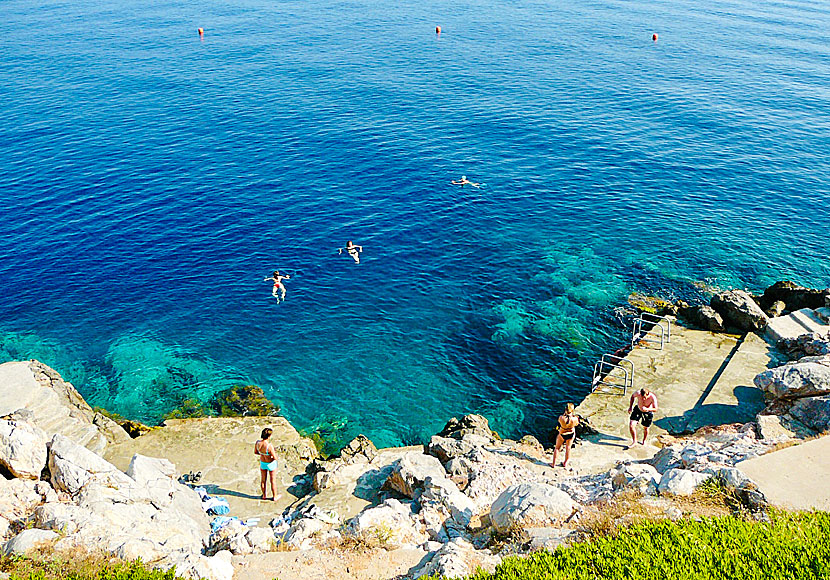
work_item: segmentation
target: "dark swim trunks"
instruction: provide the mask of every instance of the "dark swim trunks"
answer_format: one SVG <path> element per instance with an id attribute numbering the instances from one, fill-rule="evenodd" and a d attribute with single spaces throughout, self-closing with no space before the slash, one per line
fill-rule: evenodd
<path id="1" fill-rule="evenodd" d="M 643 427 L 647 427 L 651 426 L 653 419 L 653 412 L 644 412 L 640 410 L 638 406 L 635 406 L 633 411 L 630 416 L 631 421 L 640 421 Z"/>

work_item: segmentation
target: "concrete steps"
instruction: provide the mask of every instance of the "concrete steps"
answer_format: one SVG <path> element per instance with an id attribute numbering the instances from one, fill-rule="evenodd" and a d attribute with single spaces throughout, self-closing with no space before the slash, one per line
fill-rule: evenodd
<path id="1" fill-rule="evenodd" d="M 775 342 L 784 339 L 794 339 L 803 334 L 814 333 L 826 334 L 830 333 L 830 306 L 814 310 L 805 308 L 791 313 L 787 315 L 771 318 L 766 329 L 767 338 Z"/>

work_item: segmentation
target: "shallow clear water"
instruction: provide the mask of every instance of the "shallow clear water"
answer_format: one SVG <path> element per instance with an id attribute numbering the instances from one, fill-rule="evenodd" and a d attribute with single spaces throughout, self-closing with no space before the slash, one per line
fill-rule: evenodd
<path id="1" fill-rule="evenodd" d="M 361 431 L 383 446 L 422 440 L 455 414 L 483 411 L 502 434 L 545 433 L 559 407 L 585 395 L 593 358 L 622 344 L 627 334 L 613 314 L 631 290 L 694 298 L 697 282 L 757 289 L 784 277 L 809 285 L 830 286 L 828 184 L 830 177 L 830 10 L 811 2 L 660 1 L 500 2 L 208 1 L 4 2 L 0 8 L 0 257 L 0 359 L 36 357 L 58 368 L 93 403 L 144 421 L 154 421 L 186 397 L 207 398 L 235 383 L 260 384 L 295 425 L 344 440 Z M 275 267 L 290 272 L 287 301 L 277 306 L 264 279 Z M 360 266 L 336 252 L 348 238 L 365 247 Z M 447 184 L 461 174 L 486 184 L 480 191 Z"/>

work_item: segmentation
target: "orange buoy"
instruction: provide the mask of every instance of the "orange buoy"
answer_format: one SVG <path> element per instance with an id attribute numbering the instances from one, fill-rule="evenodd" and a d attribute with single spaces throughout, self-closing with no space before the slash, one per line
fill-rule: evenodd
<path id="1" fill-rule="evenodd" d="M 436 30 L 435 28 L 436 34 L 441 34 L 442 30 L 440 26 L 436 26 Z"/>
<path id="2" fill-rule="evenodd" d="M 201 37 L 204 33 L 204 32 L 203 28 L 199 27 L 201 28 L 196 29 L 198 30 L 198 33 Z"/>
<path id="3" fill-rule="evenodd" d="M 657 33 L 653 33 L 652 38 L 652 40 L 656 42 L 658 39 L 658 35 Z"/>

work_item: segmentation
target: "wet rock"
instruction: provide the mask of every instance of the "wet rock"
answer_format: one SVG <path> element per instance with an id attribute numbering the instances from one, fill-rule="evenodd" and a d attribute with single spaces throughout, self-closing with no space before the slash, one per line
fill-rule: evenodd
<path id="1" fill-rule="evenodd" d="M 550 485 L 538 483 L 525 483 L 506 489 L 493 503 L 490 510 L 490 520 L 495 529 L 500 532 L 506 532 L 515 527 L 530 527 L 560 523 L 570 517 L 578 506 L 567 493 L 558 488 Z"/>
<path id="2" fill-rule="evenodd" d="M 732 290 L 713 295 L 710 303 L 711 307 L 721 315 L 728 326 L 733 326 L 741 330 L 749 332 L 763 330 L 768 322 L 768 318 L 761 308 L 747 292 L 740 290 Z"/>
<path id="3" fill-rule="evenodd" d="M 438 479 L 446 477 L 446 473 L 442 464 L 436 457 L 416 452 L 411 452 L 406 454 L 395 463 L 395 467 L 384 485 L 385 489 L 391 489 L 411 498 L 415 496 L 417 490 L 423 488 L 424 483 L 428 477 Z"/>
<path id="4" fill-rule="evenodd" d="M 43 545 L 48 544 L 59 538 L 58 534 L 52 531 L 36 529 L 28 529 L 21 532 L 15 536 L 5 544 L 4 549 L 5 554 L 10 555 L 25 555 Z"/>
<path id="5" fill-rule="evenodd" d="M 279 408 L 272 403 L 266 396 L 262 388 L 254 385 L 232 387 L 218 393 L 211 399 L 210 406 L 219 417 L 271 416 L 278 416 Z"/>
<path id="6" fill-rule="evenodd" d="M 658 488 L 659 493 L 673 495 L 690 495 L 704 482 L 712 477 L 710 474 L 700 473 L 683 469 L 670 469 L 664 473 L 660 481 Z"/>
<path id="7" fill-rule="evenodd" d="M 723 318 L 710 305 L 699 305 L 681 309 L 679 315 L 687 322 L 696 327 L 713 332 L 723 332 L 725 327 Z"/>
<path id="8" fill-rule="evenodd" d="M 790 409 L 790 414 L 803 424 L 817 432 L 823 432 L 830 429 L 830 394 L 825 396 L 804 398 L 798 400 Z"/>
<path id="9" fill-rule="evenodd" d="M 24 421 L 16 421 L 0 420 L 0 464 L 16 477 L 28 479 L 39 479 L 47 460 L 47 436 L 45 432 L 35 425 Z"/>
<path id="10" fill-rule="evenodd" d="M 481 437 L 486 440 L 492 441 L 496 440 L 497 436 L 489 427 L 487 419 L 480 415 L 471 414 L 463 416 L 460 420 L 454 418 L 449 420 L 442 431 L 437 434 L 441 437 L 448 437 L 456 439 L 462 439 L 466 435 L 475 435 Z"/>
<path id="11" fill-rule="evenodd" d="M 794 311 L 806 308 L 815 309 L 825 306 L 825 302 L 830 295 L 830 289 L 819 290 L 807 288 L 790 281 L 780 281 L 767 288 L 760 299 L 760 304 L 762 308 L 767 309 L 771 308 L 774 303 L 778 301 L 783 301 L 786 305 L 786 309 L 790 311 Z"/>
<path id="12" fill-rule="evenodd" d="M 450 579 L 455 578 L 462 578 L 470 575 L 480 568 L 486 572 L 492 573 L 501 561 L 500 557 L 493 554 L 488 550 L 476 550 L 472 544 L 460 537 L 447 543 L 439 550 L 433 556 L 429 561 L 412 573 L 412 578 L 416 579 L 426 576 Z"/>
<path id="13" fill-rule="evenodd" d="M 762 372 L 755 377 L 754 382 L 756 386 L 775 398 L 795 398 L 821 396 L 830 394 L 830 355 L 808 357 Z"/>
<path id="14" fill-rule="evenodd" d="M 152 430 L 152 428 L 137 421 L 126 419 L 119 419 L 117 422 L 120 427 L 129 435 L 129 437 L 134 439 Z"/>

